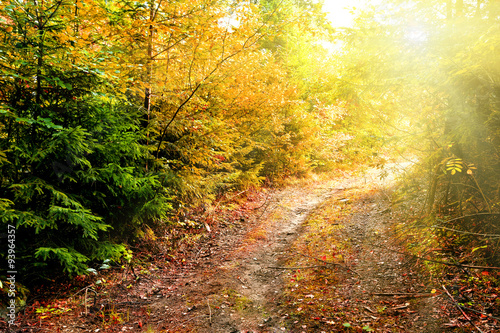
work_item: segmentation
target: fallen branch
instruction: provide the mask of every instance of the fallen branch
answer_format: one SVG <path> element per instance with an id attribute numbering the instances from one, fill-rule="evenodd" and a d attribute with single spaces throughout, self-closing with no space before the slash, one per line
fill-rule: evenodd
<path id="1" fill-rule="evenodd" d="M 451 228 L 437 226 L 433 226 L 430 228 L 435 229 L 440 229 L 457 233 L 465 234 L 470 235 L 483 237 L 488 238 L 500 238 L 500 234 L 484 234 L 471 232 L 465 231 L 460 230 Z"/>
<path id="2" fill-rule="evenodd" d="M 214 211 L 219 207 L 221 203 L 226 202 L 230 202 L 235 198 L 240 195 L 248 191 L 248 189 L 237 193 L 231 196 L 230 197 L 223 200 L 223 198 L 220 199 L 213 208 L 212 210 Z"/>
<path id="3" fill-rule="evenodd" d="M 369 312 L 371 313 L 376 314 L 376 312 L 367 306 L 362 307 Z"/>
<path id="4" fill-rule="evenodd" d="M 486 213 L 479 213 L 470 215 L 466 215 L 448 220 L 447 220 L 442 223 L 448 223 L 450 222 L 459 220 L 471 217 L 486 216 L 495 216 L 500 215 L 500 213 L 493 212 L 490 212 Z"/>
<path id="5" fill-rule="evenodd" d="M 327 265 L 331 265 L 340 267 L 346 270 L 355 274 L 359 277 L 360 277 L 360 274 L 347 266 L 337 263 L 330 262 L 323 260 L 307 255 L 300 252 L 297 252 L 298 254 L 308 258 L 310 258 L 323 263 Z"/>
<path id="6" fill-rule="evenodd" d="M 432 297 L 438 295 L 434 293 L 399 293 L 395 292 L 393 293 L 373 293 L 370 295 L 379 296 L 389 296 L 400 297 L 411 298 L 415 298 Z"/>
<path id="7" fill-rule="evenodd" d="M 389 309 L 391 310 L 400 310 L 405 309 L 409 307 L 409 303 L 405 303 L 407 304 L 396 306 Z"/>
<path id="8" fill-rule="evenodd" d="M 462 309 L 473 312 L 477 313 L 486 317 L 488 317 L 492 319 L 499 320 L 500 322 L 500 317 L 496 317 L 492 315 L 475 309 L 463 306 L 459 304 L 458 304 Z"/>
<path id="9" fill-rule="evenodd" d="M 89 289 L 95 292 L 90 284 L 89 286 L 87 286 L 79 290 L 69 297 L 69 298 L 73 298 L 74 297 L 78 294 L 84 291 L 87 292 L 88 288 Z"/>
<path id="10" fill-rule="evenodd" d="M 211 316 L 212 318 L 211 308 L 209 303 L 209 299 L 207 297 L 207 303 L 209 311 L 209 322 L 211 326 L 212 323 L 212 321 Z"/>
<path id="11" fill-rule="evenodd" d="M 257 219 L 258 221 L 263 216 L 269 206 L 268 200 L 271 194 L 271 193 L 268 192 L 266 195 L 265 201 L 264 202 L 261 206 L 254 208 L 253 209 L 253 210 L 257 210 L 265 206 L 264 210 L 262 212 Z"/>
<path id="12" fill-rule="evenodd" d="M 468 316 L 467 315 L 462 308 L 458 303 L 448 291 L 444 285 L 442 285 L 443 290 L 445 291 L 448 296 L 452 301 L 454 305 L 458 308 L 463 315 L 465 319 L 481 333 L 483 333 L 483 331 L 473 323 L 470 317 Z"/>
<path id="13" fill-rule="evenodd" d="M 371 243 L 370 244 L 370 245 L 391 251 L 391 252 L 407 256 L 410 256 L 414 258 L 430 262 L 432 262 L 449 266 L 451 266 L 463 268 L 478 269 L 485 270 L 500 270 L 500 267 L 490 266 L 481 266 L 471 265 L 452 263 L 431 259 L 427 259 L 420 256 L 405 252 L 396 251 L 396 250 L 386 247 Z"/>
<path id="14" fill-rule="evenodd" d="M 143 305 L 151 303 L 151 301 L 149 300 L 139 300 L 137 301 L 127 301 L 115 303 L 113 304 L 115 307 L 126 306 L 130 306 Z"/>
<path id="15" fill-rule="evenodd" d="M 450 263 L 431 259 L 427 259 L 416 255 L 410 254 L 408 254 L 418 259 L 424 260 L 425 261 L 432 262 L 445 265 L 463 268 L 477 269 L 486 270 L 500 270 L 500 267 L 488 266 L 464 265 L 466 264 L 464 264 Z M 400 253 L 403 254 L 405 253 Z"/>
<path id="16" fill-rule="evenodd" d="M 321 268 L 325 268 L 330 269 L 332 268 L 325 265 L 314 265 L 316 266 L 311 266 L 293 267 L 285 267 L 273 266 L 269 266 L 266 268 L 274 269 L 291 270 L 306 269 Z"/>

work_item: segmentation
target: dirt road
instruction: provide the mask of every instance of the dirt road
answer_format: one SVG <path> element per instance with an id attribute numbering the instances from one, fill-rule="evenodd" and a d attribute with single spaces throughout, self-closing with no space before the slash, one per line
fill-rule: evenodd
<path id="1" fill-rule="evenodd" d="M 292 187 L 280 192 L 271 193 L 245 228 L 237 232 L 231 230 L 217 238 L 217 242 L 205 244 L 197 253 L 207 254 L 205 263 L 201 263 L 185 277 L 179 275 L 166 296 L 152 303 L 149 324 L 157 330 L 168 332 L 331 332 L 349 330 L 391 332 L 443 332 L 439 325 L 438 299 L 429 286 L 425 285 L 413 271 L 405 266 L 405 258 L 396 252 L 391 237 L 392 220 L 389 192 L 395 177 L 381 178 L 381 174 L 388 171 L 374 169 L 364 174 Z M 344 249 L 342 263 L 329 261 L 303 254 L 303 238 L 311 231 L 307 221 L 312 215 L 322 214 L 328 206 L 348 211 L 330 224 L 341 226 L 335 234 L 337 246 Z M 319 260 L 319 267 L 327 268 L 331 277 L 325 278 L 329 296 L 318 300 L 306 283 L 302 291 L 301 285 L 290 283 L 300 268 L 295 269 L 289 265 L 300 263 L 302 271 L 315 268 Z M 309 302 L 331 310 L 330 314 L 309 315 L 301 304 L 309 296 Z M 332 244 L 324 243 L 325 248 Z M 313 306 L 311 312 L 318 308 Z"/>
<path id="2" fill-rule="evenodd" d="M 204 223 L 206 230 L 194 229 L 191 235 L 183 231 L 177 243 L 167 242 L 161 243 L 163 247 L 169 246 L 176 251 L 160 248 L 137 262 L 141 265 L 126 271 L 120 269 L 94 277 L 93 281 L 82 281 L 84 291 L 53 303 L 43 320 L 27 324 L 19 332 L 33 332 L 35 326 L 42 330 L 68 333 L 91 332 L 193 332 L 207 333 L 258 332 L 444 332 L 449 320 L 439 311 L 445 299 L 425 277 L 414 271 L 414 263 L 404 256 L 394 240 L 393 228 L 398 219 L 398 213 L 391 204 L 390 195 L 397 169 L 396 164 L 354 175 L 339 172 L 330 179 L 312 179 L 301 181 L 282 190 L 268 190 L 237 205 L 229 204 L 212 225 Z M 150 246 L 158 246 L 158 240 L 153 240 Z M 195 226 L 202 226 L 201 218 Z"/>

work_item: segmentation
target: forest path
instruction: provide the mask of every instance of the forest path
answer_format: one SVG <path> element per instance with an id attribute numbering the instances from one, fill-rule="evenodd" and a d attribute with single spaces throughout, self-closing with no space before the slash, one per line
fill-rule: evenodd
<path id="1" fill-rule="evenodd" d="M 362 331 L 375 327 L 379 332 L 437 332 L 437 299 L 419 279 L 418 275 L 403 266 L 405 259 L 398 253 L 386 250 L 392 243 L 390 233 L 393 222 L 387 190 L 393 184 L 395 164 L 383 169 L 372 169 L 359 176 L 352 176 L 313 183 L 306 186 L 294 186 L 270 195 L 241 230 L 229 230 L 199 249 L 196 256 L 197 266 L 191 272 L 178 275 L 165 298 L 160 299 L 150 305 L 151 313 L 148 324 L 162 332 L 322 332 L 325 325 L 333 332 L 345 329 L 348 323 Z M 338 268 L 327 283 L 333 294 L 333 298 L 319 299 L 322 307 L 329 302 L 345 317 L 333 315 L 316 317 L 316 324 L 303 320 L 304 314 L 293 310 L 301 305 L 304 296 L 290 297 L 290 277 L 294 271 L 287 266 L 300 254 L 300 243 L 297 239 L 309 231 L 305 223 L 311 214 L 323 211 L 326 206 L 351 204 L 350 211 L 334 223 L 343 226 L 337 235 L 340 241 L 348 244 L 350 255 L 344 253 L 346 258 L 342 264 L 335 263 Z M 355 267 L 356 275 L 340 267 Z M 205 263 L 199 263 L 201 257 L 206 258 Z M 301 292 L 297 283 L 295 293 Z M 418 297 L 407 297 L 404 292 Z M 361 190 L 363 195 L 352 193 Z M 388 174 L 382 181 L 381 174 Z M 315 263 L 316 258 L 305 265 Z M 312 292 L 303 290 L 303 294 Z"/>
<path id="2" fill-rule="evenodd" d="M 265 332 L 276 323 L 275 312 L 277 308 L 276 299 L 280 294 L 282 286 L 281 276 L 283 271 L 271 267 L 279 267 L 287 257 L 287 252 L 308 214 L 322 202 L 341 190 L 333 187 L 334 183 L 330 182 L 305 187 L 293 186 L 281 191 L 270 193 L 246 225 L 243 230 L 229 230 L 211 243 L 207 243 L 199 252 L 208 254 L 206 264 L 201 263 L 202 268 L 185 278 L 179 279 L 171 289 L 176 291 L 170 296 L 154 305 L 155 312 L 167 311 L 161 317 L 171 319 L 161 328 L 174 332 L 184 331 L 189 332 L 242 332 L 246 331 Z"/>

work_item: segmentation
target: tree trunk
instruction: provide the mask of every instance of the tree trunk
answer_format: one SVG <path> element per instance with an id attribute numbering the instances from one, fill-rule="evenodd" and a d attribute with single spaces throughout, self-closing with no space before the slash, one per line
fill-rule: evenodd
<path id="1" fill-rule="evenodd" d="M 151 108 L 152 89 L 153 57 L 153 41 L 154 27 L 151 23 L 148 30 L 147 49 L 146 77 L 146 84 L 144 102 L 144 108 L 146 111 L 146 121 L 144 127 L 146 128 L 149 126 L 151 115 L 150 116 Z M 150 22 L 153 22 L 155 18 L 155 14 L 154 5 L 155 5 L 154 0 L 149 0 L 150 12 Z M 146 145 L 149 146 L 149 131 L 147 131 L 146 136 Z M 145 166 L 147 172 L 148 169 L 148 163 L 147 160 Z"/>
<path id="2" fill-rule="evenodd" d="M 144 102 L 144 108 L 147 113 L 147 120 L 146 127 L 149 123 L 150 119 L 151 104 L 152 86 L 151 88 L 152 82 L 152 76 L 153 68 L 152 70 L 153 54 L 153 41 L 154 27 L 151 23 L 148 30 L 147 49 L 146 72 L 146 84 Z M 150 21 L 153 22 L 155 14 L 154 5 L 154 0 L 149 1 L 150 11 Z"/>

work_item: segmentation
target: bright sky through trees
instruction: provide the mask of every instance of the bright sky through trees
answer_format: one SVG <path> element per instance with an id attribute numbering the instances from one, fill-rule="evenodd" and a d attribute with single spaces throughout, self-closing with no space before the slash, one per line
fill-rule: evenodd
<path id="1" fill-rule="evenodd" d="M 334 27 L 348 27 L 352 25 L 353 16 L 351 13 L 351 9 L 353 8 L 367 3 L 367 1 L 359 0 L 324 0 L 324 11 L 326 12 L 329 19 Z"/>

